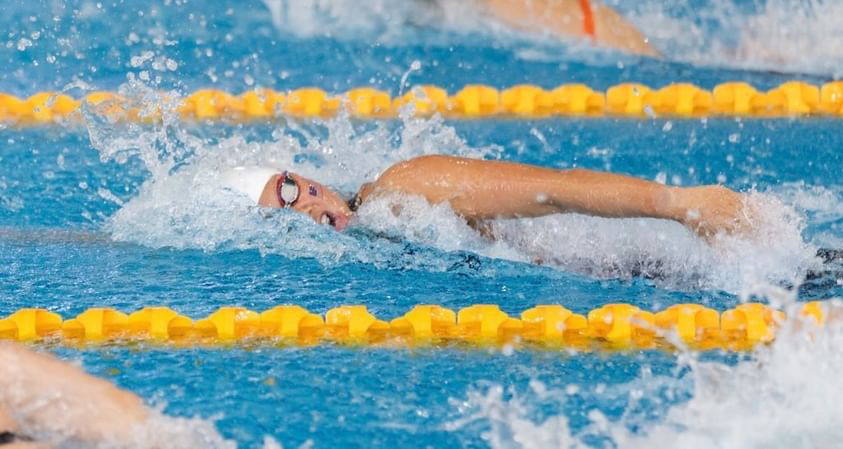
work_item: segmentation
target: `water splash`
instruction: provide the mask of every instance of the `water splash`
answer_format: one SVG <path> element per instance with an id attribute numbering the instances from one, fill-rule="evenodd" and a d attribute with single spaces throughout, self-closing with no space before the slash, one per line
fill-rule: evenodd
<path id="1" fill-rule="evenodd" d="M 702 3 L 689 0 L 674 0 L 670 2 L 643 1 L 633 5 L 615 1 L 614 5 L 626 13 L 627 18 L 634 23 L 664 55 L 666 59 L 700 65 L 788 73 L 804 73 L 839 77 L 843 70 L 843 60 L 837 50 L 843 42 L 843 28 L 839 19 L 843 11 L 843 6 L 838 2 L 819 0 L 772 0 L 761 2 L 738 2 L 730 0 L 713 0 Z"/>
<path id="2" fill-rule="evenodd" d="M 651 443 L 655 442 L 664 447 L 671 445 L 690 448 L 717 447 L 755 448 L 768 447 L 812 448 L 834 446 L 842 438 L 839 405 L 843 399 L 839 393 L 839 373 L 843 366 L 843 359 L 837 349 L 843 341 L 843 331 L 839 322 L 816 331 L 812 325 L 793 320 L 780 332 L 775 344 L 756 353 L 752 359 L 732 367 L 708 362 L 696 362 L 693 366 L 695 388 L 692 400 L 672 410 L 667 420 L 651 429 L 648 436 L 634 439 L 630 447 L 653 447 Z"/>
<path id="3" fill-rule="evenodd" d="M 836 78 L 843 74 L 843 60 L 838 50 L 843 43 L 843 26 L 839 20 L 843 13 L 843 3 L 818 0 L 805 1 L 779 0 L 768 2 L 762 13 L 747 20 L 741 34 L 741 43 L 735 56 L 735 63 L 740 67 L 758 68 L 776 71 L 827 74 Z"/>
<path id="4" fill-rule="evenodd" d="M 720 236 L 713 242 L 704 241 L 677 223 L 648 219 L 605 219 L 574 214 L 556 215 L 541 218 L 499 221 L 495 232 L 512 243 L 532 260 L 603 278 L 643 276 L 668 286 L 688 288 L 713 288 L 736 292 L 744 291 L 747 296 L 763 286 L 785 280 L 792 285 L 798 283 L 806 268 L 816 266 L 815 249 L 801 238 L 802 220 L 791 208 L 772 196 L 753 193 L 751 201 L 762 204 L 757 233 L 751 237 L 733 236 Z"/>
<path id="5" fill-rule="evenodd" d="M 484 22 L 482 17 L 478 17 L 476 6 L 468 2 L 450 0 L 434 1 L 395 2 L 387 0 L 376 0 L 362 3 L 351 0 L 309 0 L 292 2 L 284 0 L 262 0 L 269 12 L 274 26 L 282 33 L 291 33 L 300 37 L 307 37 L 328 35 L 342 39 L 357 38 L 364 36 L 384 42 L 396 43 L 416 35 L 419 27 L 440 27 L 444 30 L 471 32 L 481 30 Z"/>
<path id="6" fill-rule="evenodd" d="M 843 326 L 838 322 L 821 328 L 794 318 L 779 331 L 775 343 L 734 364 L 701 359 L 698 354 L 689 353 L 679 354 L 677 362 L 688 370 L 675 376 L 652 376 L 645 367 L 635 381 L 600 389 L 600 400 L 613 400 L 626 405 L 624 414 L 612 418 L 593 410 L 587 413 L 589 424 L 574 429 L 569 414 L 544 414 L 541 409 L 549 402 L 558 406 L 575 400 L 582 390 L 569 387 L 561 391 L 550 390 L 534 379 L 528 391 L 513 391 L 496 384 L 485 390 L 471 390 L 465 400 L 455 401 L 458 418 L 447 425 L 451 430 L 480 424 L 489 429 L 482 435 L 492 448 L 530 448 L 547 447 L 582 448 L 586 447 L 649 448 L 796 448 L 835 447 L 842 437 L 840 411 L 841 396 L 839 373 L 843 366 L 843 357 L 837 349 L 843 342 Z M 651 402 L 640 411 L 635 407 L 638 399 L 647 397 Z M 690 395 L 689 400 L 651 401 L 660 397 L 681 398 Z M 833 306 L 839 319 L 840 303 Z"/>
<path id="7" fill-rule="evenodd" d="M 362 180 L 373 178 L 392 163 L 416 156 L 443 152 L 474 157 L 492 156 L 499 150 L 494 147 L 475 149 L 464 144 L 453 128 L 444 125 L 441 119 L 425 120 L 408 119 L 398 126 L 388 123 L 361 123 L 352 121 L 347 115 L 329 121 L 305 124 L 289 121 L 283 127 L 267 130 L 261 138 L 251 138 L 237 130 L 221 135 L 206 136 L 204 128 L 187 128 L 165 118 L 163 125 L 154 128 L 91 121 L 87 123 L 92 143 L 100 152 L 103 159 L 113 159 L 122 162 L 133 156 L 140 158 L 150 173 L 136 197 L 124 204 L 105 226 L 115 240 L 139 243 L 153 247 L 200 248 L 207 251 L 257 248 L 262 251 L 296 257 L 312 257 L 324 263 L 352 261 L 382 264 L 391 263 L 396 259 L 395 248 L 387 242 L 379 246 L 383 251 L 373 253 L 370 242 L 362 241 L 353 233 L 339 234 L 311 222 L 308 218 L 290 211 L 258 209 L 241 196 L 222 187 L 220 172 L 236 165 L 261 165 L 287 168 L 302 175 L 315 178 L 349 195 L 360 187 Z"/>

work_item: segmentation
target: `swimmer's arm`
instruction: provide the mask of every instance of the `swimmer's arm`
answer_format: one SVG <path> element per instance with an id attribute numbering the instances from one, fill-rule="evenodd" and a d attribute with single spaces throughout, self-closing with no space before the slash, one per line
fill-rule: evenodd
<path id="1" fill-rule="evenodd" d="M 579 0 L 481 0 L 486 12 L 497 20 L 513 27 L 531 31 L 539 30 L 563 36 L 588 37 L 584 26 L 585 16 Z M 659 53 L 649 45 L 646 39 L 636 27 L 624 19 L 617 11 L 597 0 L 590 0 L 594 24 L 595 40 L 598 45 L 632 53 L 658 57 Z"/>
<path id="2" fill-rule="evenodd" d="M 0 432 L 11 432 L 17 434 L 20 430 L 17 425 L 8 413 L 3 407 L 0 407 Z M 15 442 L 3 444 L 1 449 L 38 449 L 46 447 L 37 443 L 25 441 L 15 441 Z"/>
<path id="3" fill-rule="evenodd" d="M 81 370 L 51 356 L 30 351 L 19 345 L 7 342 L 0 344 L 0 416 L 4 413 L 15 418 L 16 430 L 24 433 L 28 431 L 93 442 L 125 441 L 136 427 L 147 419 L 148 412 L 140 398 L 116 387 L 107 381 L 90 376 Z"/>
<path id="4" fill-rule="evenodd" d="M 580 169 L 558 170 L 510 162 L 469 159 L 447 156 L 426 156 L 409 160 L 395 165 L 382 174 L 377 181 L 364 187 L 361 193 L 363 197 L 381 192 L 400 192 L 422 196 L 432 203 L 449 202 L 454 211 L 471 221 L 495 218 L 534 217 L 557 213 L 574 212 L 604 217 L 648 217 L 678 221 L 701 235 L 710 235 L 720 231 L 735 231 L 743 209 L 743 196 L 723 187 L 707 186 L 688 188 L 672 187 L 628 176 Z"/>

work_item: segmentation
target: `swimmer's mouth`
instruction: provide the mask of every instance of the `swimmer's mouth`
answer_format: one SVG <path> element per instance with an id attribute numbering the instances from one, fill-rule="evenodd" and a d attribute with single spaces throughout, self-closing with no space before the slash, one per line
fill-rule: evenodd
<path id="1" fill-rule="evenodd" d="M 320 224 L 327 225 L 332 227 L 338 231 L 343 230 L 347 225 L 348 219 L 343 216 L 336 216 L 330 213 L 324 212 L 320 219 Z"/>

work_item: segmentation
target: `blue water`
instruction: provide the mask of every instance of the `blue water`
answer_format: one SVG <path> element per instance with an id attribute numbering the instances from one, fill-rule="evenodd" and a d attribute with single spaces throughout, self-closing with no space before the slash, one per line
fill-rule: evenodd
<path id="1" fill-rule="evenodd" d="M 621 120 L 617 119 L 373 124 L 339 119 L 333 122 L 250 126 L 174 125 L 166 129 L 126 128 L 93 121 L 79 126 L 0 130 L 0 315 L 25 307 L 45 307 L 69 318 L 91 306 L 111 306 L 127 312 L 149 305 L 165 305 L 197 319 L 226 304 L 262 311 L 280 303 L 299 304 L 318 314 L 341 304 L 366 304 L 379 319 L 396 318 L 418 303 L 434 303 L 455 309 L 478 303 L 495 303 L 512 316 L 539 303 L 560 303 L 579 313 L 619 300 L 654 311 L 675 303 L 701 303 L 721 310 L 736 305 L 754 286 L 735 271 L 759 272 L 768 284 L 791 289 L 811 270 L 823 272 L 812 254 L 818 248 L 843 246 L 843 205 L 839 121 L 831 119 L 767 120 Z M 170 415 L 212 419 L 221 434 L 244 447 L 260 447 L 267 435 L 284 445 L 436 447 L 518 447 L 513 415 L 495 415 L 494 410 L 525 404 L 518 417 L 538 423 L 561 415 L 571 429 L 558 431 L 559 446 L 575 441 L 595 447 L 624 447 L 618 437 L 595 424 L 594 409 L 620 427 L 642 436 L 694 396 L 694 378 L 685 358 L 663 353 L 590 354 L 449 348 L 392 350 L 324 346 L 313 348 L 133 349 L 103 347 L 78 350 L 46 348 L 132 391 Z M 600 89 L 622 81 L 644 81 L 656 87 L 681 79 L 709 88 L 725 80 L 745 80 L 765 89 L 797 75 L 689 63 L 646 60 L 476 27 L 467 30 L 417 21 L 417 15 L 375 6 L 353 21 L 344 2 L 286 5 L 316 11 L 306 24 L 282 18 L 280 32 L 261 2 L 33 2 L 0 6 L 7 45 L 0 45 L 0 90 L 22 96 L 45 90 L 138 90 L 138 85 L 183 93 L 210 85 L 238 93 L 262 84 L 279 90 L 314 85 L 335 92 L 370 84 L 397 94 L 413 60 L 422 62 L 422 70 L 409 74 L 409 84 L 433 83 L 451 90 L 480 81 L 500 88 L 527 81 L 550 88 L 563 82 L 583 82 Z M 512 160 L 560 168 L 580 167 L 617 171 L 682 186 L 721 182 L 734 189 L 762 191 L 803 222 L 779 237 L 799 244 L 777 251 L 751 246 L 743 253 L 718 256 L 677 226 L 559 219 L 514 226 L 514 233 L 542 238 L 562 261 L 544 266 L 529 264 L 531 252 L 509 247 L 501 253 L 460 227 L 452 231 L 447 213 L 431 211 L 432 221 L 419 231 L 402 222 L 372 233 L 363 222 L 341 236 L 285 212 L 260 221 L 242 207 L 243 222 L 214 210 L 215 199 L 203 196 L 204 170 L 229 157 L 229 163 L 263 161 L 280 154 L 293 157 L 298 170 L 322 170 L 327 183 L 349 192 L 364 182 L 356 174 L 374 175 L 396 159 L 435 151 Z M 843 296 L 839 270 L 801 285 L 798 300 L 827 299 Z M 594 240 L 582 246 L 552 244 L 564 237 L 546 231 L 589 233 Z M 714 353 L 703 358 L 731 370 L 742 358 Z M 664 12 L 694 24 L 687 10 L 692 3 L 677 3 Z M 832 74 L 808 66 L 799 78 L 820 83 Z M 172 187 L 192 178 L 197 190 L 174 200 Z M 642 264 L 663 273 L 652 279 L 635 275 Z M 659 233 L 680 243 L 660 245 L 647 237 Z M 422 129 L 423 142 L 412 141 L 407 130 Z M 146 62 L 131 61 L 149 50 L 154 57 Z M 728 25 L 705 27 L 709 35 Z M 337 168 L 351 162 L 350 176 Z"/>

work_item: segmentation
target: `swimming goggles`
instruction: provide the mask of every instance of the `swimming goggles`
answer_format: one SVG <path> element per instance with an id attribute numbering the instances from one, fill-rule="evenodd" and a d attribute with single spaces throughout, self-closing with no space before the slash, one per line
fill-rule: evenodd
<path id="1" fill-rule="evenodd" d="M 276 191 L 278 200 L 281 208 L 289 208 L 294 206 L 300 195 L 300 188 L 294 179 L 290 177 L 288 173 L 285 171 L 282 177 L 279 178 L 276 185 Z"/>

